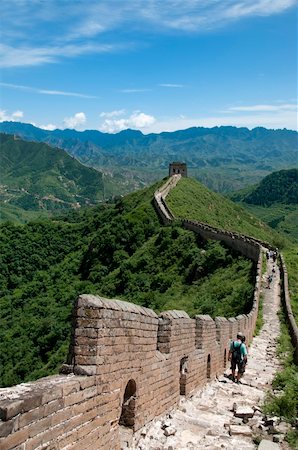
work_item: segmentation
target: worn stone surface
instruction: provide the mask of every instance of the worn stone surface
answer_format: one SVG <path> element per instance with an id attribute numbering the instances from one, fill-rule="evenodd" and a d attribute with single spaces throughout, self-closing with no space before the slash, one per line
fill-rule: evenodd
<path id="1" fill-rule="evenodd" d="M 263 311 L 264 319 L 264 325 L 259 335 L 253 339 L 249 351 L 247 368 L 240 385 L 233 383 L 228 377 L 230 370 L 194 393 L 191 398 L 181 397 L 179 407 L 171 411 L 171 419 L 163 418 L 146 426 L 146 435 L 140 436 L 137 432 L 130 448 L 134 450 L 147 449 L 167 448 L 171 445 L 174 450 L 194 449 L 199 450 L 207 449 L 252 450 L 257 448 L 252 438 L 256 436 L 267 436 L 267 428 L 264 424 L 260 408 L 266 392 L 269 388 L 275 372 L 279 369 L 279 362 L 276 353 L 276 343 L 279 333 L 279 322 L 277 314 L 280 300 L 279 283 L 279 273 L 276 269 L 271 287 L 267 289 L 263 285 L 264 301 Z M 169 426 L 173 426 L 176 430 L 175 436 L 164 437 L 160 426 L 160 420 L 163 424 L 165 420 Z M 279 448 L 278 444 L 266 441 L 263 445 L 274 445 L 274 447 L 261 447 L 261 450 L 271 450 Z M 268 271 L 272 271 L 272 262 L 269 260 Z M 283 449 L 287 449 L 287 444 L 283 442 Z M 239 417 L 234 417 L 235 412 Z"/>
<path id="2" fill-rule="evenodd" d="M 268 440 L 264 439 L 259 443 L 258 450 L 279 450 L 280 448 L 280 446 L 278 444 Z"/>

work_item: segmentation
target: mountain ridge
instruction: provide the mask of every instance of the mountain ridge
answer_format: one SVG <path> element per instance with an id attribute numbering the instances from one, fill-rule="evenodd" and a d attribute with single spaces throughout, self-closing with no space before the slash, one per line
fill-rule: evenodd
<path id="1" fill-rule="evenodd" d="M 0 134 L 1 147 L 0 152 L 1 163 L 0 174 L 1 179 L 0 200 L 4 204 L 17 206 L 23 209 L 36 211 L 44 209 L 49 210 L 95 204 L 103 199 L 103 187 L 102 174 L 94 169 L 85 166 L 62 149 L 51 147 L 44 143 L 24 141 L 7 134 Z"/>

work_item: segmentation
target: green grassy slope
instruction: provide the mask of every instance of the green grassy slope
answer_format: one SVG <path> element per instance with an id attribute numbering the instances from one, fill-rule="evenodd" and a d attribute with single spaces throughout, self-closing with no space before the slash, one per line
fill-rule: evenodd
<path id="1" fill-rule="evenodd" d="M 219 228 L 237 232 L 273 243 L 280 248 L 285 245 L 285 240 L 262 222 L 244 209 L 221 195 L 213 192 L 194 179 L 188 178 L 182 178 L 177 185 L 175 189 L 171 190 L 166 200 L 168 205 L 176 217 L 197 220 Z"/>

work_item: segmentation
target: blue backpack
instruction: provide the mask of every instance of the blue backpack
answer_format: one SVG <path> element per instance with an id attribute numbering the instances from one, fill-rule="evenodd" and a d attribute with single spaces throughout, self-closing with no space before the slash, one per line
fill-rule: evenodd
<path id="1" fill-rule="evenodd" d="M 235 341 L 233 341 L 232 359 L 233 362 L 238 363 L 241 361 L 241 349 L 242 343 L 237 347 L 233 344 L 235 344 Z"/>

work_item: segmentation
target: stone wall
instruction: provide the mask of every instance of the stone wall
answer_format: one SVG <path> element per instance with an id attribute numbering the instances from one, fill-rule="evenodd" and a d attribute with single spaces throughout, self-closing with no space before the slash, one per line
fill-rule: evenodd
<path id="1" fill-rule="evenodd" d="M 292 311 L 288 285 L 288 275 L 285 263 L 282 255 L 280 255 L 280 265 L 279 263 L 281 274 L 281 284 L 282 282 L 281 296 L 285 312 L 287 319 L 292 342 L 294 349 L 294 358 L 297 365 L 298 363 L 298 328 Z"/>
<path id="2" fill-rule="evenodd" d="M 262 269 L 262 253 L 259 246 L 247 239 L 238 250 L 245 252 L 256 261 L 256 281 L 252 309 L 249 314 L 230 318 L 218 317 L 214 320 L 205 315 L 199 315 L 192 319 L 183 311 L 166 311 L 157 316 L 152 310 L 119 300 L 109 300 L 89 295 L 81 295 L 77 300 L 74 311 L 74 327 L 67 365 L 63 365 L 63 371 L 68 374 L 44 378 L 38 381 L 0 390 L 0 450 L 67 449 L 81 450 L 90 449 L 120 449 L 120 431 L 123 426 L 135 430 L 177 405 L 181 395 L 186 395 L 224 371 L 226 366 L 230 340 L 241 330 L 247 336 L 248 344 L 251 340 L 257 319 Z M 155 198 L 157 208 L 166 203 L 160 199 L 180 178 L 176 176 L 170 179 Z M 171 211 L 161 207 L 166 222 L 171 220 Z M 191 227 L 196 227 L 196 223 L 191 223 Z"/>
<path id="3" fill-rule="evenodd" d="M 164 224 L 170 223 L 174 218 L 174 216 L 170 209 L 166 204 L 165 199 L 171 189 L 175 187 L 182 175 L 174 175 L 170 177 L 162 187 L 155 192 L 153 201 L 156 209 L 161 219 Z"/>

